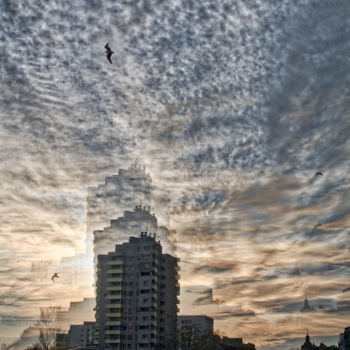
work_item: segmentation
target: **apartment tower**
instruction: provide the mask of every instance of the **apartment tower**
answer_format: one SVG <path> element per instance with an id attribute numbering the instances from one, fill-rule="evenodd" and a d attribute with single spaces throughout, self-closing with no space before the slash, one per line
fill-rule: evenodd
<path id="1" fill-rule="evenodd" d="M 133 350 L 146 349 L 170 349 L 171 340 L 176 337 L 179 287 L 179 270 L 177 258 L 167 254 L 163 254 L 160 242 L 156 240 L 156 236 L 142 232 L 139 237 L 130 237 L 128 242 L 116 245 L 114 252 L 98 256 L 97 275 L 96 318 L 95 344 L 100 349 L 129 349 Z"/>

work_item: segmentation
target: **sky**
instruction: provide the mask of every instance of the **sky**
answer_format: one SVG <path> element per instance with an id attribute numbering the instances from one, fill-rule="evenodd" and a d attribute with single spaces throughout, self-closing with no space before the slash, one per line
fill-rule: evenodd
<path id="1" fill-rule="evenodd" d="M 62 306 L 94 295 L 93 270 L 88 268 L 83 278 L 86 287 L 51 283 L 50 275 L 64 258 L 83 256 L 86 248 L 87 189 L 135 163 L 145 165 L 154 185 L 169 195 L 168 221 L 159 223 L 176 232 L 176 254 L 181 260 L 181 313 L 209 314 L 215 321 L 215 327 L 229 336 L 242 337 L 263 349 L 285 349 L 302 344 L 307 328 L 313 341 L 336 344 L 343 329 L 349 325 L 350 304 L 349 201 L 350 129 L 350 4 L 348 0 L 201 0 L 128 0 L 114 1 L 2 0 L 0 4 L 0 221 L 0 342 L 11 343 L 29 325 L 37 320 L 41 306 Z M 300 313 L 305 295 L 315 308 L 314 312 Z M 114 52 L 111 65 L 105 58 L 104 48 L 107 41 Z M 314 176 L 320 170 L 324 176 Z"/>

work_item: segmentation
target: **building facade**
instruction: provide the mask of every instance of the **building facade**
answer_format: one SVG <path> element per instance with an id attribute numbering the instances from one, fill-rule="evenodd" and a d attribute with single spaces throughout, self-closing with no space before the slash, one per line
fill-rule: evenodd
<path id="1" fill-rule="evenodd" d="M 166 349 L 168 340 L 176 336 L 179 288 L 178 259 L 170 255 L 162 253 L 162 248 L 155 236 L 143 232 L 139 237 L 130 237 L 127 243 L 115 245 L 115 251 L 107 254 L 98 256 L 96 310 L 96 319 L 95 342 L 99 349 Z"/>
<path id="2" fill-rule="evenodd" d="M 210 317 L 205 315 L 179 315 L 178 318 L 178 329 L 181 333 L 185 333 L 189 331 L 193 332 L 194 333 L 199 336 L 206 335 L 213 335 L 213 318 Z"/>
<path id="3" fill-rule="evenodd" d="M 94 340 L 95 322 L 84 322 L 84 324 L 80 325 L 71 325 L 68 334 L 68 341 L 70 346 L 86 346 L 94 344 Z"/>

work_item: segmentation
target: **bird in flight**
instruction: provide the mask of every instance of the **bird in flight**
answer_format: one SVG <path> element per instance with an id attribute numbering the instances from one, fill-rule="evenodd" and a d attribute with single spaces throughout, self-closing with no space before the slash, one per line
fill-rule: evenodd
<path id="1" fill-rule="evenodd" d="M 323 176 L 323 173 L 321 172 L 317 172 L 316 171 L 315 176 Z"/>
<path id="2" fill-rule="evenodd" d="M 106 52 L 106 56 L 109 62 L 112 64 L 111 57 L 114 52 L 113 52 L 109 46 L 109 44 L 108 42 L 105 46 Z"/>
<path id="3" fill-rule="evenodd" d="M 51 278 L 52 281 L 53 283 L 55 278 L 59 278 L 59 274 L 58 273 L 54 273 L 51 277 Z"/>

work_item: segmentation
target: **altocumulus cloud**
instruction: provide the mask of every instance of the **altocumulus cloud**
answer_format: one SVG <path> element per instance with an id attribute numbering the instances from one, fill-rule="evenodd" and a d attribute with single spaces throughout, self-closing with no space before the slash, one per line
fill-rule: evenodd
<path id="1" fill-rule="evenodd" d="M 216 0 L 192 1 L 82 1 L 66 2 L 34 0 L 26 3 L 5 0 L 1 4 L 1 81 L 0 108 L 1 216 L 2 220 L 0 241 L 6 268 L 0 275 L 2 289 L 7 293 L 13 284 L 27 288 L 33 283 L 37 265 L 43 275 L 51 271 L 45 262 L 84 252 L 86 189 L 135 159 L 147 165 L 154 183 L 168 190 L 171 198 L 171 226 L 177 230 L 177 252 L 182 260 L 181 284 L 206 286 L 192 298 L 185 292 L 181 305 L 195 304 L 192 310 L 213 315 L 225 332 L 239 335 L 260 345 L 273 346 L 301 336 L 303 325 L 320 334 L 335 335 L 342 329 L 334 327 L 345 323 L 344 312 L 332 311 L 332 321 L 323 314 L 316 322 L 311 316 L 296 314 L 293 306 L 301 301 L 306 290 L 313 299 L 338 299 L 339 311 L 348 307 L 348 271 L 349 251 L 349 209 L 347 172 L 349 167 L 349 53 L 349 3 L 345 0 L 326 2 L 311 0 L 238 1 L 234 3 Z M 23 300 L 23 306 L 28 305 L 28 320 L 45 298 L 53 301 L 57 286 L 43 284 L 42 291 Z M 59 302 L 84 296 L 81 290 L 67 290 Z M 105 59 L 103 47 L 108 40 L 114 52 L 112 65 Z M 325 172 L 322 178 L 312 177 L 317 170 Z M 214 294 L 223 304 L 211 302 Z M 261 297 L 270 300 L 261 304 Z"/>

